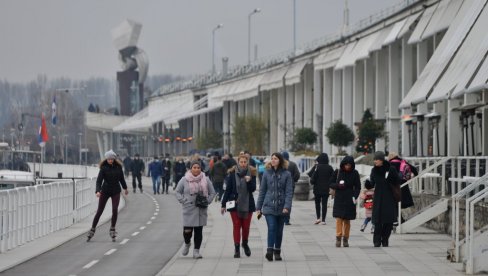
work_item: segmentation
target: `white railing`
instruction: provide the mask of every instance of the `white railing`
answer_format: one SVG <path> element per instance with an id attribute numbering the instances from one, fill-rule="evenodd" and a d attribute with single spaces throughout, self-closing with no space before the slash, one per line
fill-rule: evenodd
<path id="1" fill-rule="evenodd" d="M 474 213 L 476 204 L 482 200 L 488 198 L 488 188 L 485 184 L 485 188 L 466 200 L 466 222 L 467 220 L 466 229 L 466 243 L 465 247 L 466 269 L 466 274 L 474 274 L 480 272 L 475 268 L 474 259 L 475 258 L 474 253 L 474 249 L 475 245 L 474 242 L 475 234 L 474 229 L 475 215 Z M 469 215 L 467 214 L 469 209 Z M 486 184 L 486 182 L 483 183 Z"/>
<path id="2" fill-rule="evenodd" d="M 67 227 L 93 213 L 96 207 L 95 187 L 94 180 L 66 180 L 47 184 L 32 186 L 0 191 L 0 254 L 40 237 Z"/>

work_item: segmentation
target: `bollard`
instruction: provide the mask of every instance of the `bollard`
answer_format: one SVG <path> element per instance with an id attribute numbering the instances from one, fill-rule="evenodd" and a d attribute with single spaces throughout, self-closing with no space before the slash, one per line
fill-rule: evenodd
<path id="1" fill-rule="evenodd" d="M 295 200 L 301 201 L 305 201 L 309 199 L 310 184 L 309 183 L 309 177 L 307 174 L 303 173 L 298 181 L 295 186 L 294 197 Z"/>

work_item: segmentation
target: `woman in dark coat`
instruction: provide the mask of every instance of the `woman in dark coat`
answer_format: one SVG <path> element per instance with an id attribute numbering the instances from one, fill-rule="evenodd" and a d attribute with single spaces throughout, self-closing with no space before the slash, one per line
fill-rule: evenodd
<path id="1" fill-rule="evenodd" d="M 325 221 L 327 210 L 327 203 L 329 195 L 329 191 L 331 178 L 334 172 L 333 168 L 329 164 L 329 159 L 327 153 L 322 153 L 316 158 L 317 164 L 315 170 L 312 176 L 310 181 L 313 186 L 313 192 L 315 200 L 316 220 L 313 224 L 319 224 L 326 225 Z"/>
<path id="2" fill-rule="evenodd" d="M 352 156 L 346 156 L 341 162 L 340 169 L 336 170 L 332 176 L 331 181 L 331 188 L 335 190 L 335 194 L 333 210 L 333 217 L 336 218 L 336 247 L 340 247 L 342 239 L 343 247 L 350 247 L 348 242 L 350 231 L 350 220 L 354 220 L 356 217 L 356 204 L 361 188 L 360 177 L 358 172 L 355 168 L 355 163 Z"/>
<path id="3" fill-rule="evenodd" d="M 114 242 L 117 234 L 115 229 L 118 213 L 118 207 L 120 199 L 121 185 L 126 196 L 128 193 L 127 186 L 124 178 L 123 165 L 115 158 L 117 157 L 116 153 L 111 150 L 105 153 L 105 159 L 100 164 L 100 169 L 96 183 L 96 195 L 99 199 L 98 209 L 92 223 L 92 226 L 87 235 L 87 241 L 89 241 L 95 234 L 96 227 L 103 212 L 108 199 L 111 198 L 112 206 L 112 214 L 110 231 L 109 233 Z"/>
<path id="4" fill-rule="evenodd" d="M 238 165 L 231 168 L 228 172 L 228 176 L 225 178 L 226 188 L 221 205 L 221 212 L 223 215 L 226 211 L 226 203 L 229 201 L 235 200 L 236 206 L 233 210 L 229 210 L 233 224 L 233 234 L 235 249 L 234 254 L 234 258 L 240 258 L 241 229 L 242 231 L 242 245 L 245 255 L 249 257 L 251 255 L 251 251 L 248 245 L 249 232 L 252 216 L 256 209 L 253 193 L 256 189 L 256 169 L 248 164 L 248 158 L 245 154 L 238 157 Z M 225 166 L 222 162 L 218 162 L 214 167 L 219 163 Z"/>
<path id="5" fill-rule="evenodd" d="M 375 192 L 373 200 L 374 204 L 373 203 L 372 221 L 375 226 L 373 241 L 375 247 L 388 247 L 389 243 L 389 238 L 393 227 L 393 223 L 397 221 L 397 203 L 393 195 L 393 189 L 399 188 L 400 182 L 397 171 L 389 162 L 385 160 L 385 154 L 380 151 L 374 154 L 374 166 L 371 172 L 370 179 L 375 188 Z"/>

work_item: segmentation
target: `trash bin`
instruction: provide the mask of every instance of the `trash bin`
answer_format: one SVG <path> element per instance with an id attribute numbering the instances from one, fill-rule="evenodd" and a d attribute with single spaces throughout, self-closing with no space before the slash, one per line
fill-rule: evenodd
<path id="1" fill-rule="evenodd" d="M 303 173 L 300 177 L 298 181 L 295 186 L 294 196 L 294 200 L 303 201 L 309 200 L 309 194 L 310 188 L 309 177 L 307 174 Z"/>

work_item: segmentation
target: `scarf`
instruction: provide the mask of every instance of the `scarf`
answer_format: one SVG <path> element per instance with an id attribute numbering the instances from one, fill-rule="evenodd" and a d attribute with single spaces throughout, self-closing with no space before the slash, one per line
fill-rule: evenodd
<path id="1" fill-rule="evenodd" d="M 244 176 L 250 176 L 250 171 L 249 166 L 244 169 L 236 165 L 236 171 L 235 175 L 237 194 L 238 192 L 237 205 L 237 213 L 239 218 L 246 218 L 249 214 L 249 193 L 247 188 L 247 184 Z"/>
<path id="2" fill-rule="evenodd" d="M 190 190 L 190 194 L 197 194 L 198 192 L 202 192 L 205 197 L 208 197 L 208 192 L 207 181 L 204 173 L 200 173 L 198 176 L 194 176 L 191 172 L 192 171 L 188 171 L 185 175 L 185 178 L 189 185 Z"/>

